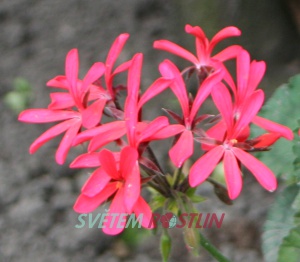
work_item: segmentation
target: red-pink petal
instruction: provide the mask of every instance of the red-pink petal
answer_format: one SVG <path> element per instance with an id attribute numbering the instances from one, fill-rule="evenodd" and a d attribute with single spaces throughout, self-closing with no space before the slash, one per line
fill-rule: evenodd
<path id="1" fill-rule="evenodd" d="M 80 117 L 80 113 L 73 111 L 59 110 L 39 109 L 29 109 L 21 112 L 18 118 L 19 121 L 31 123 L 45 123 L 57 121 L 64 120 L 76 117 Z"/>
<path id="2" fill-rule="evenodd" d="M 152 211 L 150 207 L 146 201 L 140 196 L 134 206 L 133 211 L 135 213 L 136 217 L 139 217 L 141 214 L 142 220 L 141 222 L 140 220 L 141 225 L 145 228 L 151 229 L 154 228 L 154 224 L 152 220 Z"/>
<path id="3" fill-rule="evenodd" d="M 258 112 L 262 106 L 264 99 L 264 94 L 262 90 L 257 90 L 248 98 L 246 102 L 245 101 L 240 112 L 240 117 L 234 127 L 234 132 L 233 130 L 232 138 L 235 138 L 239 136 L 242 131 L 246 128 L 253 119 Z"/>
<path id="4" fill-rule="evenodd" d="M 138 157 L 139 156 L 137 151 L 135 148 L 128 146 L 127 146 L 123 148 L 120 154 L 120 171 L 122 176 L 126 181 L 127 176 L 131 173 L 134 167 L 137 163 Z"/>
<path id="5" fill-rule="evenodd" d="M 219 70 L 216 71 L 205 79 L 198 89 L 198 91 L 194 100 L 190 114 L 190 120 L 192 121 L 196 116 L 200 107 L 205 100 L 210 94 L 213 87 L 222 80 L 224 73 L 223 71 Z"/>
<path id="6" fill-rule="evenodd" d="M 92 84 L 101 77 L 104 73 L 106 69 L 106 68 L 104 64 L 100 62 L 95 62 L 97 63 L 94 63 L 85 76 L 82 83 L 81 92 L 80 97 L 81 95 L 81 99 L 83 99 L 83 95 L 87 92 L 90 84 Z"/>
<path id="7" fill-rule="evenodd" d="M 265 73 L 266 69 L 266 63 L 263 61 L 258 61 L 260 62 L 255 61 L 252 61 L 251 65 L 250 63 L 250 69 L 248 83 L 247 92 L 247 96 L 252 94 L 252 92 L 256 89 L 258 85 L 261 81 Z"/>
<path id="8" fill-rule="evenodd" d="M 120 188 L 116 194 L 110 206 L 109 211 L 106 217 L 106 222 L 103 223 L 103 231 L 105 234 L 114 235 L 121 233 L 124 229 L 126 224 L 127 218 L 126 212 L 127 214 L 126 208 L 124 204 L 124 189 Z"/>
<path id="9" fill-rule="evenodd" d="M 115 158 L 112 152 L 106 149 L 104 149 L 99 153 L 99 157 L 101 165 L 103 169 L 109 176 L 115 180 L 121 180 L 122 178 L 119 172 L 118 172 Z"/>
<path id="10" fill-rule="evenodd" d="M 89 153 L 86 153 L 79 156 L 74 159 L 70 165 L 70 168 L 85 168 L 98 167 L 102 164 L 100 164 L 99 156 L 99 152 L 93 152 Z"/>
<path id="11" fill-rule="evenodd" d="M 216 166 L 219 162 L 224 153 L 224 149 L 223 146 L 217 146 L 212 149 L 205 154 L 194 163 L 190 170 L 189 177 L 189 183 L 191 187 L 195 187 L 205 181 L 212 172 Z"/>
<path id="12" fill-rule="evenodd" d="M 170 149 L 169 154 L 170 157 L 172 161 L 176 167 L 181 167 L 186 160 L 193 154 L 193 150 L 194 144 L 192 131 L 186 130 L 180 135 L 180 137 L 174 146 Z"/>
<path id="13" fill-rule="evenodd" d="M 119 182 L 114 182 L 107 184 L 105 188 L 98 194 L 93 197 L 89 197 L 83 194 L 80 194 L 75 203 L 73 207 L 74 211 L 80 213 L 88 213 L 93 211 L 105 201 L 114 193 L 116 192 L 117 188 L 117 183 Z"/>
<path id="14" fill-rule="evenodd" d="M 67 78 L 66 80 L 66 76 L 61 75 L 54 77 L 55 78 L 49 80 L 46 84 L 48 87 L 52 87 L 65 89 L 69 90 L 69 84 Z"/>
<path id="15" fill-rule="evenodd" d="M 211 53 L 216 44 L 225 39 L 231 37 L 239 36 L 241 35 L 241 31 L 237 28 L 232 26 L 224 28 L 220 31 L 211 39 L 210 44 L 209 50 L 210 52 Z"/>
<path id="16" fill-rule="evenodd" d="M 111 178 L 102 168 L 98 168 L 93 172 L 83 186 L 81 190 L 81 193 L 89 197 L 93 197 L 103 190 L 107 185 L 111 179 Z"/>
<path id="17" fill-rule="evenodd" d="M 238 148 L 234 148 L 232 149 L 235 155 L 242 163 L 256 178 L 261 185 L 266 189 L 272 192 L 273 191 L 277 188 L 277 182 L 276 178 L 271 170 L 264 164 L 251 155 Z"/>
<path id="18" fill-rule="evenodd" d="M 75 104 L 75 102 L 73 98 L 70 93 L 60 92 L 50 93 L 51 103 L 50 105 L 49 103 L 48 109 L 53 110 L 65 109 L 73 107 Z"/>
<path id="19" fill-rule="evenodd" d="M 185 84 L 180 72 L 176 65 L 174 64 L 169 60 L 164 60 L 159 66 L 159 70 L 163 77 L 169 78 L 170 79 L 174 79 L 174 81 L 170 86 L 173 92 L 177 98 L 179 100 L 184 117 L 187 118 L 189 115 L 189 101 L 187 92 Z"/>
<path id="20" fill-rule="evenodd" d="M 225 150 L 224 153 L 224 165 L 225 177 L 228 190 L 228 192 L 230 199 L 234 199 L 237 198 L 241 191 L 242 187 L 242 178 L 240 169 L 238 163 L 234 154 L 231 150 Z"/>
<path id="21" fill-rule="evenodd" d="M 184 131 L 185 130 L 185 126 L 178 124 L 173 124 L 175 125 L 170 125 L 165 127 L 161 129 L 151 136 L 151 140 L 156 140 L 165 139 L 171 137 Z"/>
<path id="22" fill-rule="evenodd" d="M 89 130 L 82 132 L 75 138 L 74 143 L 73 145 L 77 145 L 89 140 L 98 135 L 100 135 L 109 131 L 119 129 L 124 129 L 125 127 L 125 122 L 123 121 L 115 121 L 113 122 L 107 123 Z"/>
<path id="23" fill-rule="evenodd" d="M 82 124 L 85 128 L 89 129 L 96 126 L 100 121 L 102 117 L 103 110 L 106 104 L 106 100 L 104 99 L 98 99 L 90 105 L 84 110 L 82 112 Z"/>
<path id="24" fill-rule="evenodd" d="M 129 34 L 125 33 L 123 33 L 118 36 L 113 43 L 108 53 L 105 64 L 106 64 L 109 74 L 112 70 L 112 68 L 121 52 L 125 44 L 129 37 Z"/>
<path id="25" fill-rule="evenodd" d="M 169 123 L 168 118 L 164 116 L 159 116 L 161 117 L 158 117 L 148 124 L 146 128 L 139 134 L 138 138 L 138 142 L 147 141 L 151 140 L 152 136 L 155 136 L 156 133 L 163 128 L 169 125 Z"/>
<path id="26" fill-rule="evenodd" d="M 248 81 L 250 68 L 250 57 L 249 53 L 246 50 L 242 50 L 237 57 L 237 86 L 238 92 L 240 99 L 246 99 L 247 89 L 248 85 Z"/>
<path id="27" fill-rule="evenodd" d="M 202 29 L 198 26 L 192 26 L 188 24 L 185 27 L 185 29 L 186 33 L 191 34 L 200 39 L 206 39 L 206 36 Z"/>
<path id="28" fill-rule="evenodd" d="M 282 136 L 289 140 L 292 140 L 294 136 L 292 130 L 285 126 L 267 119 L 263 118 L 259 116 L 255 116 L 252 122 L 262 128 L 272 133 L 278 133 Z"/>
<path id="29" fill-rule="evenodd" d="M 31 145 L 29 149 L 29 151 L 32 155 L 37 150 L 43 145 L 50 140 L 60 134 L 64 132 L 71 127 L 74 123 L 74 119 L 69 119 L 71 120 L 67 120 L 54 126 L 49 129 L 37 138 Z"/>
<path id="30" fill-rule="evenodd" d="M 129 174 L 128 171 L 125 175 L 123 172 L 123 176 L 126 178 L 124 185 L 124 201 L 126 208 L 126 212 L 131 213 L 136 202 L 140 194 L 140 178 L 141 180 L 140 173 L 138 164 L 137 160 Z M 129 168 L 131 167 L 127 166 L 127 170 L 131 169 Z"/>
<path id="31" fill-rule="evenodd" d="M 165 90 L 166 88 L 170 86 L 170 85 L 173 81 L 173 79 L 170 79 L 162 77 L 158 79 L 146 90 L 146 91 L 142 96 L 139 101 L 138 106 L 139 109 L 147 102 L 154 97 Z"/>
<path id="32" fill-rule="evenodd" d="M 223 119 L 226 124 L 228 132 L 231 132 L 233 125 L 233 119 L 234 119 L 232 102 L 231 95 L 228 90 L 226 86 L 222 83 L 220 83 L 214 87 L 212 91 L 212 97 L 215 104 L 221 114 Z"/>
<path id="33" fill-rule="evenodd" d="M 154 48 L 166 51 L 172 53 L 185 59 L 196 65 L 199 63 L 198 59 L 190 52 L 182 47 L 170 41 L 166 40 L 157 40 L 159 41 L 155 41 L 153 45 Z"/>
<path id="34" fill-rule="evenodd" d="M 212 59 L 217 60 L 222 62 L 225 61 L 235 58 L 236 58 L 241 51 L 242 49 L 242 47 L 237 45 L 233 45 L 226 48 L 217 54 L 212 57 Z"/>
<path id="35" fill-rule="evenodd" d="M 71 127 L 67 130 L 60 143 L 55 155 L 56 161 L 58 164 L 62 164 L 64 163 L 68 152 L 72 145 L 74 139 L 78 133 L 81 126 L 81 119 L 73 119 L 71 125 Z"/>
<path id="36" fill-rule="evenodd" d="M 75 101 L 80 102 L 78 101 L 79 95 L 78 97 L 77 83 L 79 67 L 79 62 L 78 51 L 77 49 L 73 49 L 68 52 L 66 59 L 65 69 L 66 77 L 68 81 L 70 87 L 70 91 L 73 96 Z"/>
<path id="37" fill-rule="evenodd" d="M 95 151 L 109 143 L 114 141 L 120 138 L 126 134 L 126 128 L 124 127 L 119 128 L 121 129 L 107 130 L 107 131 L 97 135 L 98 136 L 93 137 L 88 147 L 88 152 L 92 152 Z"/>

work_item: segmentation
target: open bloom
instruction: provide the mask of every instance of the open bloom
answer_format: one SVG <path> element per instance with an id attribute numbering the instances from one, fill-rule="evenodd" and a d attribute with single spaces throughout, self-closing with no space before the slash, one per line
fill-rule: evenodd
<path id="1" fill-rule="evenodd" d="M 237 71 L 236 73 L 237 77 L 236 85 L 235 83 L 230 75 L 227 75 L 227 82 L 232 92 L 234 101 L 233 105 L 232 116 L 237 121 L 242 115 L 243 109 L 248 102 L 249 98 L 254 92 L 256 90 L 264 75 L 266 70 L 266 65 L 264 61 L 250 61 L 250 55 L 246 50 L 242 50 L 237 57 L 237 61 L 236 65 Z M 250 122 L 269 132 L 269 138 L 273 137 L 279 139 L 281 136 L 289 140 L 293 140 L 293 132 L 287 127 L 264 118 L 259 116 L 255 115 Z M 213 137 L 218 139 L 222 139 L 225 134 L 227 127 L 224 123 L 224 119 L 207 131 L 208 136 Z M 245 127 L 243 134 L 245 139 L 249 137 L 250 133 L 250 127 Z M 221 99 L 218 103 L 222 103 Z"/>
<path id="2" fill-rule="evenodd" d="M 224 136 L 221 140 L 216 139 L 212 139 L 210 145 L 210 150 L 197 160 L 190 170 L 189 179 L 190 185 L 194 187 L 206 180 L 219 162 L 223 159 L 224 165 L 225 177 L 230 199 L 234 199 L 239 195 L 242 188 L 242 178 L 239 163 L 242 163 L 256 178 L 261 185 L 266 189 L 273 192 L 277 186 L 277 181 L 272 171 L 266 166 L 246 151 L 249 149 L 250 145 L 248 145 L 244 134 L 244 130 L 247 129 L 249 124 L 257 114 L 263 104 L 264 96 L 262 90 L 254 91 L 248 98 L 241 109 L 240 116 L 238 119 L 234 118 L 234 108 L 230 94 L 226 86 L 221 83 L 213 89 L 212 94 L 214 100 L 222 116 L 226 127 L 226 131 Z M 274 142 L 273 140 L 267 140 L 262 146 L 268 147 L 270 142 L 270 144 Z M 209 143 L 209 138 L 204 138 L 203 143 Z M 263 139 L 262 137 L 259 141 Z"/>
<path id="3" fill-rule="evenodd" d="M 112 197 L 111 204 L 103 226 L 103 231 L 107 234 L 115 235 L 123 231 L 126 224 L 125 220 L 121 225 L 119 222 L 120 218 L 125 214 L 135 213 L 138 218 L 141 214 L 142 220 L 140 222 L 143 227 L 149 228 L 153 228 L 153 224 L 151 223 L 152 213 L 150 207 L 140 195 L 140 176 L 138 162 L 138 154 L 137 150 L 129 146 L 122 148 L 120 155 L 114 154 L 110 151 L 106 149 L 102 150 L 99 154 L 99 159 L 101 167 L 95 170 L 82 188 L 81 193 L 74 205 L 74 211 L 81 213 L 88 213 L 93 211 L 100 205 Z"/>
<path id="4" fill-rule="evenodd" d="M 193 154 L 194 142 L 193 133 L 197 130 L 196 126 L 199 121 L 201 121 L 201 116 L 197 117 L 198 110 L 207 97 L 209 96 L 214 85 L 222 80 L 223 71 L 219 70 L 213 73 L 213 74 L 206 78 L 204 82 L 199 86 L 198 91 L 193 102 L 190 103 L 185 84 L 180 72 L 176 66 L 169 60 L 166 60 L 162 63 L 161 63 L 159 68 L 162 75 L 168 78 L 173 78 L 174 80 L 170 86 L 171 89 L 179 101 L 183 116 L 182 117 L 178 116 L 176 118 L 175 113 L 170 113 L 175 117 L 179 124 L 172 126 L 173 132 L 180 134 L 179 138 L 175 144 L 169 152 L 170 157 L 172 161 L 177 167 L 181 167 L 186 159 L 187 159 Z"/>
<path id="5" fill-rule="evenodd" d="M 66 89 L 68 93 L 61 92 L 59 93 L 55 93 L 54 97 L 55 103 L 52 100 L 52 106 L 50 105 L 48 109 L 29 109 L 20 113 L 18 120 L 21 121 L 31 123 L 41 123 L 54 122 L 64 120 L 64 121 L 54 126 L 45 132 L 33 142 L 29 149 L 30 153 L 34 153 L 40 147 L 51 139 L 64 132 L 66 132 L 56 152 L 56 160 L 58 164 L 63 164 L 66 158 L 68 152 L 72 145 L 74 139 L 82 126 L 89 125 L 89 121 L 85 116 L 86 107 L 84 102 L 85 96 L 91 84 L 102 76 L 105 70 L 105 67 L 103 63 L 95 63 L 90 69 L 82 81 L 78 81 L 78 76 L 79 62 L 77 49 L 73 49 L 67 54 L 66 61 L 66 77 L 61 80 L 61 88 Z"/>
<path id="6" fill-rule="evenodd" d="M 212 55 L 213 50 L 218 43 L 223 40 L 230 37 L 239 36 L 241 33 L 239 29 L 233 26 L 227 27 L 223 29 L 219 32 L 209 41 L 202 29 L 198 26 L 194 27 L 188 24 L 185 27 L 186 33 L 193 35 L 196 39 L 195 38 L 196 52 L 196 56 L 189 51 L 178 45 L 170 41 L 166 40 L 159 40 L 154 42 L 154 48 L 167 51 L 174 54 L 179 56 L 189 61 L 194 64 L 194 66 L 199 72 L 202 71 L 206 74 L 208 74 L 215 69 L 220 67 L 222 62 L 236 57 L 240 51 L 242 47 L 235 45 L 229 46 L 222 51 L 215 55 Z"/>

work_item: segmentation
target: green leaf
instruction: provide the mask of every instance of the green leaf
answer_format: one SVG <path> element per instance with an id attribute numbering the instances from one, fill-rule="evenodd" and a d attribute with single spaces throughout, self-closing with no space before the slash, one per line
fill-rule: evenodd
<path id="1" fill-rule="evenodd" d="M 300 117 L 300 111 L 295 109 L 299 108 L 300 94 L 300 74 L 290 79 L 289 83 L 283 85 L 276 90 L 271 98 L 270 98 L 262 109 L 259 115 L 263 117 L 284 125 L 294 130 L 298 130 L 299 126 L 297 121 Z M 295 172 L 293 165 L 295 159 L 294 150 L 298 152 L 298 148 L 293 148 L 297 141 L 288 141 L 285 139 L 281 139 L 273 146 L 271 151 L 258 153 L 257 156 L 261 160 L 275 172 L 277 176 L 282 176 L 288 180 L 295 182 L 300 181 L 300 176 L 299 172 Z M 261 129 L 254 126 L 252 134 L 255 137 L 261 134 Z"/>
<path id="2" fill-rule="evenodd" d="M 167 262 L 170 254 L 172 242 L 171 239 L 166 230 L 165 230 L 162 235 L 160 241 L 160 248 L 163 261 L 163 262 Z"/>
<path id="3" fill-rule="evenodd" d="M 268 218 L 265 224 L 264 228 L 264 232 L 262 238 L 262 247 L 266 262 L 272 262 L 277 261 L 279 248 L 282 242 L 283 238 L 287 236 L 292 228 L 295 227 L 294 220 L 294 215 L 296 214 L 296 210 L 293 208 L 297 205 L 295 201 L 298 197 L 299 191 L 299 186 L 295 185 L 291 185 L 286 188 L 276 199 L 273 205 L 268 214 Z"/>
<path id="4" fill-rule="evenodd" d="M 278 258 L 278 262 L 298 262 L 300 258 L 300 226 L 297 227 L 292 229 L 289 233 L 289 235 L 284 238 L 281 246 L 280 247 Z"/>

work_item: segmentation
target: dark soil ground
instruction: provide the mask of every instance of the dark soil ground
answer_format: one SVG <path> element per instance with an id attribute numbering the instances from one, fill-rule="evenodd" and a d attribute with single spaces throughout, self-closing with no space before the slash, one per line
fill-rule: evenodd
<path id="1" fill-rule="evenodd" d="M 64 61 L 66 53 L 73 47 L 78 47 L 81 55 L 81 72 L 85 72 L 93 62 L 105 59 L 106 54 L 114 38 L 123 32 L 129 32 L 131 37 L 121 57 L 123 61 L 130 58 L 136 51 L 145 53 L 144 78 L 144 86 L 148 85 L 158 76 L 157 69 L 158 63 L 167 57 L 182 62 L 160 52 L 152 50 L 152 41 L 163 38 L 172 40 L 183 45 L 193 47 L 192 38 L 184 38 L 184 24 L 188 23 L 200 25 L 212 34 L 230 23 L 243 29 L 243 35 L 238 42 L 249 49 L 254 58 L 266 60 L 268 64 L 268 73 L 263 83 L 268 94 L 279 84 L 287 81 L 289 77 L 299 71 L 299 36 L 285 5 L 279 1 L 262 1 L 254 5 L 252 1 L 209 1 L 210 6 L 206 7 L 207 1 L 203 1 L 203 7 L 198 3 L 202 1 L 140 0 L 113 1 L 109 0 L 86 1 L 74 0 L 1 0 L 0 5 L 0 77 L 0 121 L 1 125 L 0 148 L 0 262 L 103 261 L 107 262 L 126 261 L 160 261 L 158 245 L 159 237 L 153 236 L 140 240 L 136 246 L 132 247 L 121 237 L 106 236 L 98 229 L 75 229 L 77 216 L 72 207 L 88 174 L 84 171 L 72 170 L 68 168 L 68 163 L 80 153 L 80 149 L 73 151 L 69 156 L 68 162 L 63 166 L 57 166 L 53 157 L 57 140 L 49 143 L 32 156 L 27 153 L 31 142 L 49 125 L 28 125 L 17 122 L 17 116 L 3 101 L 3 97 L 12 90 L 13 82 L 18 76 L 24 78 L 32 85 L 33 97 L 29 107 L 44 107 L 49 103 L 48 92 L 45 83 L 51 78 L 64 72 Z M 260 246 L 260 237 L 267 210 L 276 196 L 264 191 L 252 177 L 246 176 L 243 192 L 233 206 L 225 206 L 212 193 L 210 185 L 203 185 L 200 191 L 209 198 L 200 208 L 201 212 L 225 212 L 225 220 L 221 229 L 207 229 L 205 233 L 212 242 L 234 261 L 263 261 Z M 199 258 L 194 258 L 188 251 L 183 243 L 182 231 L 171 231 L 173 242 L 171 261 L 214 261 L 203 249 Z M 166 101 L 167 97 L 162 97 L 160 102 Z"/>

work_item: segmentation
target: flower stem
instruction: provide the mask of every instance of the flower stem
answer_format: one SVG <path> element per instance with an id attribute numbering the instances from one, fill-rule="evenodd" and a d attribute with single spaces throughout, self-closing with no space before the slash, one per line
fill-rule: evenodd
<path id="1" fill-rule="evenodd" d="M 207 240 L 204 236 L 204 235 L 199 232 L 200 236 L 200 242 L 201 246 L 207 250 L 217 261 L 222 262 L 230 262 L 230 260 L 224 256 L 224 255 L 220 253 L 220 251 Z"/>

